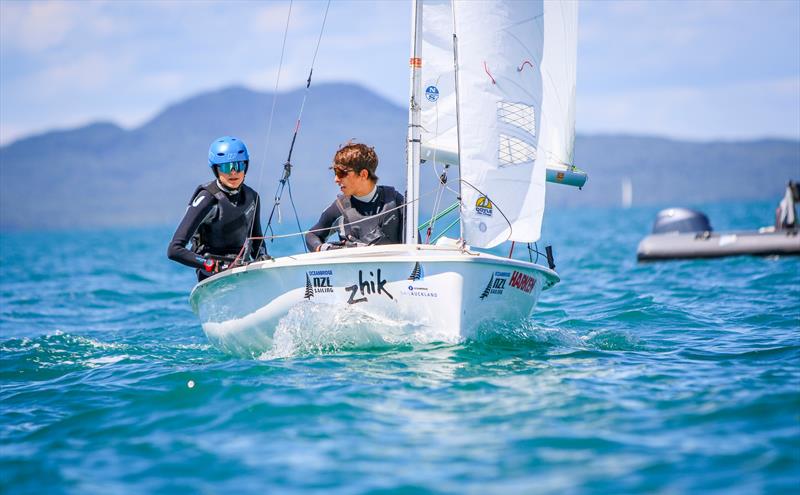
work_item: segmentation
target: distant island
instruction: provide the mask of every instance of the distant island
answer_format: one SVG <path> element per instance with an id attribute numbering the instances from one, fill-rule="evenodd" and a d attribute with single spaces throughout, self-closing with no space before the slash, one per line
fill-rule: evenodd
<path id="1" fill-rule="evenodd" d="M 238 87 L 232 87 L 195 96 L 170 106 L 143 126 L 127 131 L 112 123 L 98 123 L 66 131 L 55 131 L 21 139 L 0 148 L 0 229 L 40 229 L 45 228 L 172 225 L 181 217 L 194 186 L 210 179 L 206 155 L 210 140 L 226 133 L 244 138 L 254 157 L 247 180 L 270 205 L 286 157 L 303 92 L 299 90 L 278 94 L 271 138 L 267 144 L 267 123 L 274 95 Z M 800 141 L 777 139 L 742 141 L 687 142 L 655 137 L 624 135 L 578 135 L 575 147 L 576 164 L 588 171 L 589 181 L 582 191 L 555 185 L 547 187 L 549 206 L 619 206 L 622 182 L 628 180 L 633 186 L 634 205 L 687 205 L 730 200 L 779 199 L 789 178 L 800 179 Z M 292 188 L 300 217 L 306 221 L 314 219 L 336 194 L 328 167 L 336 147 L 352 138 L 375 145 L 380 158 L 378 173 L 382 182 L 404 189 L 407 110 L 355 84 L 318 84 L 310 92 L 293 158 Z M 291 213 L 287 203 L 283 208 L 284 217 Z"/>

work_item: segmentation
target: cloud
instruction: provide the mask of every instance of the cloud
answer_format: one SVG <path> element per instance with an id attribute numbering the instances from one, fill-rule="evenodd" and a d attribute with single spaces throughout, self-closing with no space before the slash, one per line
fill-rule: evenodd
<path id="1" fill-rule="evenodd" d="M 716 84 L 723 79 L 734 80 L 776 75 L 779 70 L 785 75 L 797 72 L 800 60 L 800 2 L 697 1 L 687 2 L 629 1 L 625 2 L 585 2 L 580 13 L 579 71 L 610 85 L 625 85 L 635 89 L 644 86 L 660 86 L 664 80 Z"/>
<path id="2" fill-rule="evenodd" d="M 138 83 L 147 90 L 157 94 L 162 93 L 171 93 L 180 91 L 187 86 L 189 82 L 186 74 L 178 71 L 162 71 L 144 75 L 144 76 L 138 79 Z"/>
<path id="3" fill-rule="evenodd" d="M 0 2 L 0 44 L 5 52 L 18 50 L 27 54 L 38 54 L 54 48 L 75 37 L 88 38 L 104 38 L 118 33 L 125 18 L 114 18 L 104 11 L 107 3 L 102 1 L 88 2 L 53 0 L 43 1 L 19 2 L 6 1 Z"/>
<path id="4" fill-rule="evenodd" d="M 0 39 L 3 45 L 17 48 L 26 52 L 38 52 L 59 44 L 73 28 L 76 22 L 75 6 L 62 1 L 44 1 L 40 2 L 0 2 Z"/>
<path id="5" fill-rule="evenodd" d="M 95 54 L 90 54 L 77 60 L 59 64 L 4 85 L 0 94 L 0 142 L 4 145 L 27 134 L 41 132 L 46 129 L 73 127 L 99 120 L 108 121 L 111 117 L 107 108 L 114 107 L 113 115 L 118 117 L 125 112 L 120 106 L 126 104 L 128 86 L 116 84 L 113 67 L 126 64 L 122 59 L 111 59 Z"/>
<path id="6" fill-rule="evenodd" d="M 46 96 L 66 93 L 75 95 L 100 90 L 111 90 L 115 83 L 124 80 L 124 75 L 132 65 L 129 57 L 124 54 L 113 54 L 105 52 L 94 52 L 85 54 L 50 66 L 33 76 L 27 83 L 39 93 Z"/>
<path id="7" fill-rule="evenodd" d="M 251 15 L 250 28 L 253 32 L 274 33 L 279 33 L 283 34 L 286 26 L 286 20 L 289 8 L 289 4 L 269 4 L 258 9 Z M 300 27 L 304 21 L 302 5 L 296 4 L 292 6 L 292 17 L 290 21 L 290 29 Z"/>
<path id="8" fill-rule="evenodd" d="M 303 67 L 302 64 L 295 62 L 288 62 L 285 60 L 280 72 L 280 78 L 278 86 L 278 91 L 284 91 L 294 89 L 300 86 L 304 83 L 308 75 L 308 67 Z M 278 67 L 275 65 L 259 70 L 250 70 L 244 77 L 243 83 L 250 87 L 259 89 L 271 92 L 275 90 L 275 87 L 278 76 Z"/>
<path id="9" fill-rule="evenodd" d="M 76 115 L 133 122 L 153 114 L 168 104 L 202 91 L 230 84 L 243 84 L 272 92 L 275 83 L 289 0 L 278 2 L 242 1 L 16 1 L 0 0 L 0 86 L 2 138 L 75 122 Z M 691 137 L 744 135 L 748 128 L 754 134 L 797 135 L 798 112 L 797 79 L 800 74 L 800 2 L 793 0 L 782 2 L 713 1 L 671 2 L 654 1 L 584 2 L 579 9 L 578 124 L 581 130 L 663 133 Z M 314 82 L 351 81 L 373 90 L 399 104 L 407 104 L 410 6 L 406 2 L 332 1 L 314 72 Z M 294 2 L 279 90 L 301 87 L 306 80 L 326 6 L 323 0 Z"/>

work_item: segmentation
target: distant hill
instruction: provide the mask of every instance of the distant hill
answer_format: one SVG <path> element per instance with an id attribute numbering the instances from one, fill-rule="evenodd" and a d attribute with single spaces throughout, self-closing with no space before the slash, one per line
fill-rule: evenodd
<path id="1" fill-rule="evenodd" d="M 576 137 L 575 162 L 589 173 L 589 181 L 582 192 L 565 196 L 562 188 L 549 188 L 548 194 L 552 200 L 577 205 L 620 205 L 622 181 L 626 178 L 631 180 L 634 204 L 665 205 L 689 205 L 729 200 L 733 201 L 767 199 L 779 200 L 789 179 L 800 179 L 800 141 L 778 140 L 694 142 L 678 141 L 656 137 L 591 135 Z"/>
<path id="2" fill-rule="evenodd" d="M 304 90 L 278 94 L 269 149 L 265 156 L 268 121 L 273 99 L 272 94 L 234 87 L 195 96 L 173 105 L 139 128 L 126 131 L 111 123 L 99 123 L 67 131 L 52 132 L 22 139 L 0 148 L 0 228 L 61 228 L 176 224 L 195 186 L 211 178 L 206 155 L 210 140 L 225 134 L 240 136 L 247 143 L 254 158 L 246 181 L 260 192 L 269 208 L 285 160 Z M 694 204 L 722 200 L 779 198 L 788 178 L 800 178 L 800 141 L 779 140 L 691 143 L 652 137 L 592 135 L 576 138 L 576 163 L 588 171 L 590 179 L 583 191 L 554 185 L 548 189 L 548 205 L 618 205 L 622 181 L 626 176 L 633 182 L 635 204 Z M 318 84 L 309 93 L 293 158 L 292 188 L 301 219 L 313 219 L 337 194 L 328 167 L 336 147 L 352 138 L 374 145 L 379 155 L 381 182 L 404 188 L 406 110 L 361 87 L 348 84 Z M 291 210 L 285 197 L 282 211 L 285 219 Z"/>

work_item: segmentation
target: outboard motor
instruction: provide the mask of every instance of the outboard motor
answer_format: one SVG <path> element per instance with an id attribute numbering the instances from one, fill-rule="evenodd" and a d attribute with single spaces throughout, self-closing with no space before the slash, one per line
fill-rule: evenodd
<path id="1" fill-rule="evenodd" d="M 652 231 L 653 234 L 679 233 L 710 232 L 713 230 L 707 216 L 701 212 L 685 208 L 669 208 L 659 212 L 654 223 Z"/>

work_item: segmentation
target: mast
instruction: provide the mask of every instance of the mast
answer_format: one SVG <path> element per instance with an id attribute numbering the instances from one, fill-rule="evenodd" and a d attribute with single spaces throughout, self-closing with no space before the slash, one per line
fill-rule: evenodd
<path id="1" fill-rule="evenodd" d="M 421 52 L 422 20 L 422 0 L 412 0 L 412 9 L 411 57 L 410 62 L 410 94 L 409 117 L 407 149 L 407 171 L 406 208 L 404 240 L 405 244 L 417 244 L 418 240 L 419 206 L 419 177 L 421 152 L 420 131 L 420 108 L 418 102 L 421 92 L 421 69 L 422 65 Z"/>

